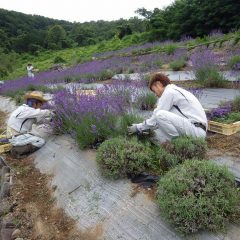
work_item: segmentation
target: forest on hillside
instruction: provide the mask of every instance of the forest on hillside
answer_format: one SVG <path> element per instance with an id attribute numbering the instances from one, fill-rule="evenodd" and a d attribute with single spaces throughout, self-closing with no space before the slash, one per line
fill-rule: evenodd
<path id="1" fill-rule="evenodd" d="M 14 51 L 18 53 L 28 52 L 33 54 L 44 49 L 52 49 L 54 50 L 80 46 L 92 45 L 118 36 L 121 39 L 128 35 L 136 33 L 143 33 L 139 41 L 152 41 L 169 39 L 178 40 L 184 36 L 195 37 L 202 37 L 214 30 L 220 30 L 224 33 L 234 30 L 237 30 L 240 26 L 240 16 L 239 12 L 240 6 L 240 1 L 236 0 L 176 0 L 174 3 L 164 9 L 155 8 L 152 12 L 142 8 L 137 9 L 135 12 L 144 18 L 133 17 L 127 20 L 121 19 L 114 21 L 94 21 L 82 23 L 73 23 L 65 21 L 52 19 L 40 16 L 32 15 L 27 15 L 22 13 L 0 9 L 0 46 L 1 52 L 5 52 Z"/>
<path id="2" fill-rule="evenodd" d="M 144 32 L 146 28 L 145 20 L 134 17 L 128 20 L 120 19 L 116 21 L 102 21 L 79 23 L 72 23 L 67 21 L 57 20 L 35 15 L 29 15 L 17 12 L 0 9 L 0 47 L 5 52 L 14 51 L 20 53 L 26 52 L 33 53 L 46 49 L 52 49 L 54 50 L 67 48 L 77 46 L 83 46 L 95 44 L 104 40 L 108 40 L 112 38 L 116 35 L 120 38 L 127 35 L 137 32 Z"/>

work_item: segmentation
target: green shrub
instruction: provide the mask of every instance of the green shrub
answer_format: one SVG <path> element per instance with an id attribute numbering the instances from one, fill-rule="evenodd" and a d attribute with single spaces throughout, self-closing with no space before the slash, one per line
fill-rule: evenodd
<path id="1" fill-rule="evenodd" d="M 97 77 L 99 80 L 106 80 L 111 79 L 114 75 L 115 73 L 111 70 L 103 70 L 102 73 L 101 71 Z"/>
<path id="2" fill-rule="evenodd" d="M 61 57 L 60 56 L 56 56 L 54 59 L 54 62 L 55 64 L 60 63 L 64 63 L 67 61 L 65 60 Z"/>
<path id="3" fill-rule="evenodd" d="M 161 146 L 157 146 L 156 148 L 155 146 L 155 157 L 153 158 L 157 159 L 154 161 L 159 164 L 155 164 L 155 166 L 160 166 L 160 168 L 162 171 L 166 171 L 176 166 L 179 162 L 179 157 L 173 154 L 172 154 L 165 149 Z"/>
<path id="4" fill-rule="evenodd" d="M 237 56 L 233 56 L 229 61 L 229 65 L 231 68 L 232 69 L 236 69 L 237 68 L 237 64 L 240 64 L 240 55 L 235 55 Z"/>
<path id="5" fill-rule="evenodd" d="M 6 67 L 2 66 L 0 66 L 0 78 L 2 78 L 8 76 L 8 69 L 7 71 Z"/>
<path id="6" fill-rule="evenodd" d="M 174 54 L 175 50 L 177 49 L 177 45 L 175 44 L 168 44 L 170 45 L 166 45 L 164 48 L 165 52 L 169 55 Z"/>
<path id="7" fill-rule="evenodd" d="M 186 66 L 186 63 L 184 59 L 180 59 L 176 60 L 170 63 L 170 68 L 171 66 L 172 70 L 177 71 L 181 70 L 182 68 Z"/>
<path id="8" fill-rule="evenodd" d="M 109 178 L 116 179 L 120 178 L 125 177 L 130 173 L 139 173 L 146 170 L 151 165 L 152 153 L 150 146 L 139 142 L 136 138 L 129 139 L 121 137 L 117 138 L 114 138 L 106 141 L 101 144 L 97 151 L 97 156 L 96 158 L 99 165 L 101 171 L 103 175 Z"/>
<path id="9" fill-rule="evenodd" d="M 223 75 L 218 72 L 217 69 L 216 69 L 212 67 L 205 67 L 207 68 L 202 68 L 196 71 L 196 80 L 200 82 L 199 83 L 205 87 L 216 87 L 218 88 L 225 87 L 227 81 L 226 80 Z"/>
<path id="10" fill-rule="evenodd" d="M 166 144 L 165 143 L 165 148 L 172 154 L 176 155 L 178 158 L 180 163 L 186 160 L 187 159 L 191 159 L 195 158 L 200 159 L 204 159 L 206 155 L 207 148 L 207 144 L 204 138 L 196 138 L 189 136 L 179 136 L 181 137 L 174 138 L 170 143 Z"/>
<path id="11" fill-rule="evenodd" d="M 200 230 L 211 230 L 213 231 L 225 229 L 225 224 L 230 221 L 235 221 L 239 214 L 239 193 L 235 187 L 234 176 L 225 168 L 218 166 L 211 162 L 205 161 L 190 160 L 169 171 L 166 175 L 161 178 L 159 182 L 157 197 L 159 206 L 161 210 L 161 214 L 179 231 L 186 234 L 196 232 Z"/>
<path id="12" fill-rule="evenodd" d="M 240 40 L 240 36 L 237 36 L 234 38 L 233 45 L 237 45 L 238 44 Z"/>

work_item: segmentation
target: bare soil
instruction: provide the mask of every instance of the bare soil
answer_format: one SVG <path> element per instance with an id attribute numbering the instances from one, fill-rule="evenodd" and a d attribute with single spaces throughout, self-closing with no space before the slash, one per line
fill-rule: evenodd
<path id="1" fill-rule="evenodd" d="M 185 88 L 203 88 L 202 85 L 197 82 L 198 81 L 193 80 L 189 80 L 187 81 L 172 81 L 172 83 L 176 84 L 178 86 Z M 229 89 L 240 89 L 240 83 L 238 82 L 233 82 L 227 81 L 224 87 L 224 88 Z"/>
<path id="2" fill-rule="evenodd" d="M 214 134 L 207 137 L 208 146 L 210 150 L 212 149 L 218 151 L 216 151 L 219 156 L 225 154 L 233 156 L 238 157 L 240 156 L 240 133 L 238 133 L 228 136 L 218 134 Z"/>
<path id="3" fill-rule="evenodd" d="M 103 233 L 101 226 L 97 226 L 84 232 L 79 230 L 76 225 L 76 223 L 73 219 L 66 215 L 64 211 L 56 206 L 55 200 L 53 197 L 53 192 L 56 188 L 51 189 L 49 185 L 51 177 L 41 173 L 34 167 L 33 158 L 29 157 L 21 160 L 14 159 L 7 157 L 7 161 L 11 167 L 14 170 L 15 176 L 13 180 L 14 183 L 9 200 L 12 205 L 16 206 L 13 210 L 12 215 L 13 223 L 15 223 L 17 228 L 21 230 L 21 237 L 25 239 L 38 240 L 76 240 L 80 239 L 85 240 L 96 240 Z"/>
<path id="4" fill-rule="evenodd" d="M 0 111 L 0 135 L 4 132 L 5 128 L 5 123 L 6 117 L 7 115 L 3 112 Z"/>

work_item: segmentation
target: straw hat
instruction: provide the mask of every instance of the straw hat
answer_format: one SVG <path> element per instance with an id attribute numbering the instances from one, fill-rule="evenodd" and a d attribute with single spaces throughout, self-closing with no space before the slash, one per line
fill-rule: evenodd
<path id="1" fill-rule="evenodd" d="M 47 102 L 48 100 L 44 98 L 43 93 L 38 91 L 32 91 L 34 92 L 27 93 L 24 98 L 27 100 L 28 99 L 35 99 L 43 102 Z"/>

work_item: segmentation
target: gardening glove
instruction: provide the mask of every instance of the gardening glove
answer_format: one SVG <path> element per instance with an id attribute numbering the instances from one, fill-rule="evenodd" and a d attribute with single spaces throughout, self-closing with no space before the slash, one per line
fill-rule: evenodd
<path id="1" fill-rule="evenodd" d="M 129 136 L 130 135 L 134 134 L 139 133 L 139 131 L 136 124 L 134 124 L 132 125 L 127 128 Z"/>

